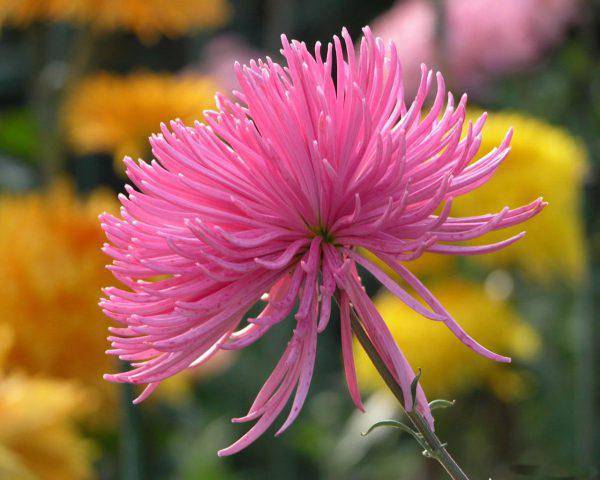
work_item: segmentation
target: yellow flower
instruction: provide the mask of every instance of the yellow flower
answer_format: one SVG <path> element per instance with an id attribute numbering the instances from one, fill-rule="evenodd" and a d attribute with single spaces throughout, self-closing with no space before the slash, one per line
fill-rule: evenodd
<path id="1" fill-rule="evenodd" d="M 8 352 L 13 342 L 13 335 L 12 330 L 10 326 L 6 324 L 0 324 L 0 372 L 2 372 Z"/>
<path id="2" fill-rule="evenodd" d="M 559 277 L 567 281 L 578 281 L 582 276 L 586 258 L 581 203 L 587 156 L 583 145 L 565 131 L 521 114 L 497 112 L 489 116 L 484 129 L 479 158 L 500 143 L 511 126 L 515 131 L 511 144 L 511 152 L 492 178 L 483 186 L 465 196 L 453 200 L 452 216 L 478 215 L 498 211 L 505 206 L 513 207 L 528 203 L 541 195 L 549 204 L 547 210 L 529 221 L 525 227 L 519 226 L 491 233 L 478 239 L 474 244 L 492 243 L 516 234 L 523 229 L 527 231 L 525 238 L 503 250 L 492 254 L 468 257 L 466 261 L 493 268 L 515 267 L 531 278 L 544 283 Z M 405 265 L 414 273 L 420 276 L 448 274 L 457 268 L 457 257 L 425 253 L 422 257 Z M 394 276 L 392 271 L 386 267 L 388 274 Z"/>
<path id="3" fill-rule="evenodd" d="M 0 478 L 15 480 L 81 480 L 93 478 L 92 462 L 94 455 L 94 449 L 91 443 L 80 435 L 75 424 L 83 415 L 91 413 L 93 409 L 85 391 L 73 382 L 54 380 L 41 377 L 28 377 L 21 373 L 6 375 L 2 372 L 6 366 L 6 357 L 13 340 L 12 331 L 8 325 L 2 324 L 0 328 Z"/>
<path id="4" fill-rule="evenodd" d="M 9 24 L 24 26 L 36 21 L 63 21 L 78 24 L 101 31 L 108 31 L 120 29 L 132 31 L 144 41 L 154 41 L 160 34 L 172 37 L 184 35 L 199 29 L 218 27 L 226 23 L 232 13 L 227 0 L 0 0 L 0 25 Z"/>
<path id="5" fill-rule="evenodd" d="M 113 282 L 113 278 L 106 268 L 107 257 L 99 250 L 105 239 L 98 220 L 98 214 L 104 211 L 114 211 L 117 207 L 113 193 L 98 190 L 85 200 L 79 200 L 69 183 L 59 182 L 46 192 L 17 196 L 0 197 L 0 278 L 7 279 L 0 291 L 0 359 L 4 351 L 7 358 L 6 365 L 13 370 L 65 379 L 74 379 L 94 393 L 94 400 L 100 408 L 101 415 L 96 416 L 98 426 L 113 419 L 118 398 L 117 385 L 103 380 L 102 374 L 115 371 L 119 366 L 113 357 L 105 354 L 109 321 L 97 306 L 101 288 Z M 190 381 L 206 378 L 219 369 L 228 367 L 230 359 L 229 352 L 224 352 L 208 366 L 190 371 L 189 375 L 165 381 L 156 393 L 160 399 L 172 403 L 181 403 L 190 391 Z M 8 348 L 9 339 L 13 344 Z"/>
<path id="6" fill-rule="evenodd" d="M 202 111 L 214 106 L 214 94 L 218 87 L 209 78 L 196 76 L 175 76 L 167 74 L 136 73 L 128 76 L 121 76 L 102 73 L 84 80 L 72 93 L 67 101 L 63 114 L 67 136 L 74 149 L 79 153 L 108 152 L 113 154 L 120 166 L 125 155 L 135 158 L 144 156 L 149 152 L 148 136 L 159 129 L 159 124 L 177 118 L 189 123 L 202 118 Z"/>
<path id="7" fill-rule="evenodd" d="M 479 356 L 464 346 L 443 324 L 425 319 L 386 291 L 375 299 L 376 306 L 389 327 L 398 344 L 412 365 L 422 369 L 421 383 L 430 398 L 451 398 L 458 393 L 474 386 L 489 386 L 501 398 L 508 399 L 522 395 L 525 387 L 522 377 L 514 372 L 514 367 L 498 364 Z M 511 355 L 516 359 L 530 360 L 539 350 L 539 337 L 507 304 L 490 298 L 482 287 L 457 278 L 449 277 L 432 284 L 432 291 L 467 332 L 488 348 L 502 354 Z M 360 384 L 368 389 L 381 388 L 384 384 L 364 352 L 357 343 L 355 347 L 357 371 Z"/>
<path id="8" fill-rule="evenodd" d="M 84 385 L 94 387 L 101 403 L 116 397 L 114 387 L 102 379 L 102 374 L 114 368 L 114 360 L 105 355 L 108 322 L 97 305 L 101 287 L 110 283 L 112 275 L 105 269 L 106 258 L 99 250 L 104 240 L 97 216 L 104 210 L 114 210 L 116 206 L 112 195 L 107 192 L 96 192 L 84 201 L 79 200 L 68 183 L 58 183 L 45 193 L 33 193 L 23 196 L 7 196 L 0 198 L 0 277 L 5 279 L 0 295 L 0 324 L 11 328 L 13 344 L 7 355 L 7 366 L 30 373 L 77 380 Z"/>
<path id="9" fill-rule="evenodd" d="M 16 480 L 81 480 L 94 478 L 92 464 L 94 453 L 93 445 L 78 432 L 75 423 L 87 409 L 85 394 L 81 388 L 70 382 L 35 377 L 30 378 L 20 374 L 14 374 L 6 377 L 0 376 L 0 478 Z"/>
<path id="10" fill-rule="evenodd" d="M 515 266 L 535 280 L 545 282 L 550 279 L 562 277 L 569 281 L 581 279 L 585 262 L 585 249 L 581 205 L 582 185 L 586 171 L 586 152 L 582 144 L 565 131 L 542 122 L 534 118 L 515 113 L 495 113 L 489 117 L 484 130 L 481 153 L 487 152 L 501 141 L 507 130 L 512 126 L 515 130 L 510 154 L 491 180 L 480 188 L 466 196 L 457 198 L 453 205 L 453 214 L 459 216 L 486 213 L 499 210 L 505 205 L 514 207 L 542 196 L 550 203 L 548 209 L 527 223 L 525 229 L 528 235 L 522 240 L 499 252 L 489 255 L 470 257 L 471 260 L 492 267 Z M 480 240 L 493 242 L 519 232 L 521 227 L 517 226 L 507 230 L 492 233 Z"/>
<path id="11" fill-rule="evenodd" d="M 44 0 L 0 0 L 0 27 L 6 24 L 9 24 L 19 26 L 25 26 L 35 21 L 45 17 L 46 6 Z"/>

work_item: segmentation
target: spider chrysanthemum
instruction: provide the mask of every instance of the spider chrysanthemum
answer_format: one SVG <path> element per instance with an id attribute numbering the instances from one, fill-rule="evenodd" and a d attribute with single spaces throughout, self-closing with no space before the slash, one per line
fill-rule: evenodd
<path id="1" fill-rule="evenodd" d="M 420 87 L 414 101 L 405 103 L 400 62 L 394 45 L 375 38 L 366 27 L 358 54 L 346 29 L 323 51 L 318 42 L 312 55 L 304 43 L 282 39 L 286 68 L 268 58 L 235 68 L 240 86 L 236 102 L 217 94 L 217 111 L 204 113 L 206 123 L 187 126 L 176 120 L 150 139 L 155 160 L 149 164 L 126 159 L 127 173 L 136 188 L 127 185 L 120 219 L 106 214 L 101 219 L 110 243 L 104 251 L 115 259 L 110 268 L 127 289 L 108 288 L 101 306 L 121 327 L 111 329 L 112 354 L 132 363 L 131 371 L 106 376 L 107 380 L 149 385 L 138 400 L 144 400 L 164 379 L 209 360 L 219 349 L 241 349 L 260 339 L 271 327 L 293 314 L 294 327 L 283 355 L 258 394 L 247 415 L 235 421 L 257 421 L 241 439 L 219 453 L 224 456 L 240 451 L 262 434 L 280 414 L 295 391 L 291 410 L 279 433 L 296 419 L 306 398 L 314 368 L 318 335 L 327 328 L 334 294 L 339 298 L 341 317 L 341 347 L 350 395 L 357 407 L 362 408 L 353 362 L 350 309 L 354 308 L 373 345 L 404 392 L 408 411 L 415 407 L 432 425 L 428 404 L 419 386 L 414 407 L 410 387 L 415 375 L 362 286 L 356 265 L 367 268 L 382 284 L 424 317 L 444 323 L 462 342 L 480 354 L 498 361 L 509 361 L 475 342 L 404 265 L 426 251 L 452 255 L 489 253 L 519 240 L 521 234 L 492 245 L 460 246 L 455 243 L 522 222 L 539 212 L 544 204 L 540 198 L 523 207 L 477 216 L 458 218 L 450 217 L 452 198 L 466 194 L 488 181 L 509 152 L 510 131 L 501 145 L 471 164 L 480 144 L 485 115 L 464 130 L 466 95 L 456 105 L 441 76 L 422 67 Z M 403 288 L 361 255 L 367 249 L 396 271 L 408 287 Z M 261 299 L 266 303 L 258 316 L 246 319 L 246 312 Z M 437 90 L 428 113 L 422 110 L 435 82 Z"/>

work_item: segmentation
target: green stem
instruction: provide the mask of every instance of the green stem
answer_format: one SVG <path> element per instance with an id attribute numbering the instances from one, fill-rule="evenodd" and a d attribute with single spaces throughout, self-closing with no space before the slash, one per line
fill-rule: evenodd
<path id="1" fill-rule="evenodd" d="M 132 384 L 124 383 L 119 386 L 121 399 L 120 459 L 121 471 L 121 478 L 125 480 L 142 480 L 141 457 L 141 447 L 140 426 L 139 414 L 132 402 L 135 397 Z"/>
<path id="2" fill-rule="evenodd" d="M 427 422 L 419 412 L 415 409 L 409 412 L 404 409 L 404 398 L 400 387 L 377 352 L 362 325 L 355 310 L 351 308 L 351 318 L 352 330 L 379 373 L 391 391 L 398 400 L 402 408 L 415 427 L 421 435 L 427 445 L 431 457 L 438 461 L 452 479 L 457 480 L 468 480 L 467 476 L 456 462 L 451 456 L 443 444 L 429 426 Z"/>
<path id="3" fill-rule="evenodd" d="M 39 139 L 42 146 L 39 159 L 44 179 L 48 184 L 59 172 L 63 157 L 62 147 L 60 139 L 57 117 L 57 111 L 59 102 L 60 76 L 59 61 L 50 64 L 47 53 L 47 47 L 49 32 L 46 24 L 36 24 L 31 28 L 29 33 L 32 53 L 34 58 L 34 66 L 35 76 L 32 82 L 30 104 L 36 119 Z"/>
<path id="4" fill-rule="evenodd" d="M 63 91 L 63 95 L 72 90 L 87 72 L 91 65 L 96 47 L 97 39 L 96 33 L 90 28 L 82 25 L 74 34 L 74 46 L 68 61 L 68 72 Z"/>
<path id="5" fill-rule="evenodd" d="M 60 112 L 66 96 L 80 79 L 88 67 L 92 57 L 95 40 L 95 35 L 89 28 L 83 27 L 76 31 L 71 53 L 64 59 L 51 60 L 48 56 L 46 43 L 50 34 L 46 25 L 40 24 L 31 28 L 31 40 L 35 66 L 35 77 L 31 90 L 31 107 L 37 120 L 40 142 L 43 146 L 40 150 L 40 159 L 42 172 L 47 183 L 62 172 L 66 158 L 61 125 Z"/>

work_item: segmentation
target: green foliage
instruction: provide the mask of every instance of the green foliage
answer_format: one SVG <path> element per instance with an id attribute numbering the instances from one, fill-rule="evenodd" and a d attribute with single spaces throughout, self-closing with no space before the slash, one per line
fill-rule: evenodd
<path id="1" fill-rule="evenodd" d="M 30 110 L 26 107 L 16 107 L 5 110 L 0 110 L 0 151 L 6 155 L 12 156 L 28 163 L 35 163 L 37 157 L 42 146 L 40 144 L 38 130 L 35 119 Z"/>

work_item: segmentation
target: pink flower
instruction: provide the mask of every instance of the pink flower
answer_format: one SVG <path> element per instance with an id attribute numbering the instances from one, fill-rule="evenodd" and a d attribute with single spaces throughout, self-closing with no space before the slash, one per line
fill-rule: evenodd
<path id="1" fill-rule="evenodd" d="M 578 6 L 578 0 L 448 0 L 448 23 L 447 27 L 448 55 L 452 60 L 452 71 L 460 85 L 468 86 L 483 82 L 486 76 L 502 74 L 529 68 L 542 57 L 548 48 L 561 40 L 567 27 L 573 22 Z"/>
<path id="2" fill-rule="evenodd" d="M 445 23 L 441 29 L 445 36 L 440 52 L 436 35 L 440 19 L 433 0 L 409 0 L 405 2 L 399 2 L 373 23 L 373 31 L 384 39 L 391 38 L 396 42 L 401 60 L 407 69 L 416 68 L 422 62 L 443 64 L 452 76 L 454 81 L 461 86 L 474 87 L 485 81 L 489 76 L 508 73 L 529 67 L 540 59 L 547 48 L 560 41 L 566 29 L 576 19 L 579 9 L 579 0 L 443 0 Z M 417 84 L 414 76 L 408 76 L 407 90 L 413 91 Z"/>
<path id="3" fill-rule="evenodd" d="M 110 268 L 127 289 L 108 287 L 101 308 L 123 326 L 111 329 L 112 354 L 132 363 L 132 370 L 106 376 L 107 380 L 148 385 L 137 401 L 142 401 L 165 379 L 185 369 L 204 363 L 221 349 L 241 349 L 260 339 L 270 328 L 295 312 L 292 336 L 280 360 L 258 394 L 247 415 L 234 422 L 257 421 L 242 438 L 218 454 L 230 455 L 248 446 L 272 424 L 295 391 L 291 410 L 278 435 L 296 419 L 307 395 L 315 362 L 317 337 L 328 326 L 333 296 L 338 293 L 341 311 L 341 347 L 350 395 L 357 407 L 362 409 L 354 368 L 349 308 L 354 307 L 369 337 L 404 392 L 408 411 L 415 407 L 433 425 L 424 392 L 419 387 L 414 407 L 409 389 L 415 375 L 362 286 L 356 265 L 367 268 L 384 286 L 426 318 L 444 323 L 466 346 L 493 360 L 510 361 L 475 343 L 404 264 L 427 251 L 453 255 L 481 254 L 498 250 L 522 238 L 522 234 L 492 245 L 462 246 L 452 244 L 522 222 L 539 212 L 544 205 L 539 199 L 524 207 L 474 217 L 454 218 L 449 215 L 453 197 L 467 194 L 488 181 L 509 152 L 510 131 L 501 145 L 474 163 L 486 117 L 465 126 L 466 95 L 457 103 L 445 89 L 443 77 L 422 67 L 420 88 L 414 101 L 405 104 L 400 64 L 394 43 L 386 45 L 366 28 L 358 55 L 346 30 L 324 49 L 317 42 L 313 56 L 304 44 L 282 37 L 286 68 L 269 59 L 235 67 L 241 89 L 238 104 L 218 94 L 218 111 L 204 112 L 208 125 L 186 126 L 177 120 L 150 139 L 156 160 L 149 164 L 126 159 L 127 174 L 137 188 L 126 186 L 128 196 L 121 195 L 121 218 L 103 214 L 102 224 L 110 243 L 103 250 L 115 259 Z M 390 266 L 422 298 L 422 303 L 359 253 L 358 247 L 369 250 Z M 438 88 L 430 112 L 422 112 L 423 105 L 435 82 Z M 246 312 L 260 299 L 265 303 L 260 315 L 245 320 Z"/>
<path id="4" fill-rule="evenodd" d="M 203 54 L 203 60 L 199 67 L 199 71 L 209 75 L 216 80 L 220 88 L 227 92 L 234 90 L 239 89 L 232 67 L 235 61 L 244 62 L 262 55 L 259 51 L 246 42 L 241 36 L 229 33 L 225 33 L 211 39 L 204 49 Z"/>
<path id="5" fill-rule="evenodd" d="M 438 21 L 433 3 L 427 0 L 409 0 L 396 2 L 391 9 L 376 19 L 372 25 L 374 34 L 380 37 L 386 41 L 391 40 L 395 43 L 400 59 L 404 68 L 404 82 L 407 92 L 415 92 L 419 84 L 420 77 L 419 72 L 419 64 L 424 63 L 431 65 L 437 61 L 436 48 L 436 30 Z"/>

